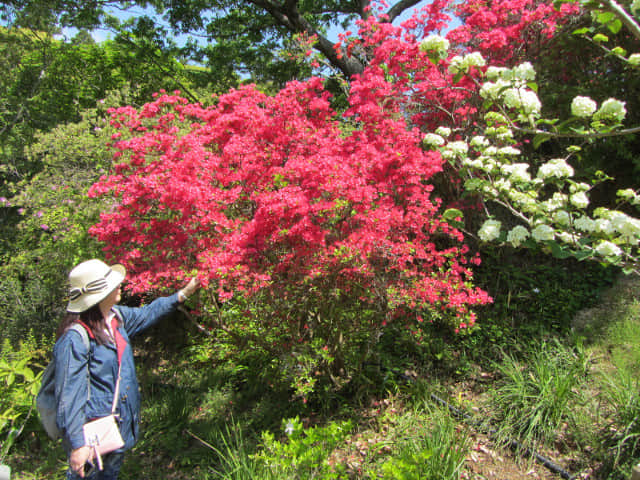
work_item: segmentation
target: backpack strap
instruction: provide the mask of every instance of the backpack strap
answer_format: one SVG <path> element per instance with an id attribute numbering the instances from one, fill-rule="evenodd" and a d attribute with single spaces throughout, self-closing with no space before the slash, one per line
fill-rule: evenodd
<path id="1" fill-rule="evenodd" d="M 91 352 L 90 337 L 95 340 L 95 337 L 92 331 L 84 322 L 78 321 L 77 323 L 73 323 L 68 329 L 73 330 L 80 334 L 84 345 L 88 349 L 89 355 L 89 363 L 91 360 Z M 90 375 L 90 371 L 89 364 L 87 364 L 87 403 L 90 399 L 91 388 Z"/>

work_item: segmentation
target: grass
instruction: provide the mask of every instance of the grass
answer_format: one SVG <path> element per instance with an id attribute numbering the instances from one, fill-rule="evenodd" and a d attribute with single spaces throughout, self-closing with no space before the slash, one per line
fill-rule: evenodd
<path id="1" fill-rule="evenodd" d="M 497 413 L 497 436 L 503 445 L 508 445 L 512 439 L 517 439 L 524 449 L 536 449 L 541 446 L 548 446 L 556 440 L 565 423 L 575 423 L 574 415 L 576 403 L 580 401 L 579 394 L 588 370 L 583 349 L 572 349 L 555 342 L 552 344 L 544 343 L 517 357 L 513 354 L 505 353 L 502 362 L 495 364 L 495 368 L 501 377 L 496 387 L 491 393 L 491 404 L 495 406 Z"/>

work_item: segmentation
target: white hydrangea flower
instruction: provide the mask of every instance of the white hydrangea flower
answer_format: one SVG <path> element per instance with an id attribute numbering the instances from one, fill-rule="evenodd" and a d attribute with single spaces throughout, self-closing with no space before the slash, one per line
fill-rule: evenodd
<path id="1" fill-rule="evenodd" d="M 614 233 L 614 229 L 613 226 L 609 220 L 605 218 L 599 218 L 595 220 L 595 231 L 606 234 L 606 235 L 610 235 Z"/>
<path id="2" fill-rule="evenodd" d="M 484 185 L 482 189 L 482 193 L 487 196 L 490 197 L 497 197 L 499 192 L 493 187 L 490 185 Z"/>
<path id="3" fill-rule="evenodd" d="M 478 232 L 480 239 L 485 242 L 489 242 L 498 238 L 500 234 L 501 222 L 497 220 L 490 219 L 486 220 Z"/>
<path id="4" fill-rule="evenodd" d="M 510 181 L 506 179 L 503 178 L 499 179 L 495 182 L 495 187 L 500 191 L 504 192 L 508 192 L 511 188 L 512 185 Z"/>
<path id="5" fill-rule="evenodd" d="M 531 182 L 531 177 L 529 171 L 528 173 L 529 164 L 523 163 L 512 164 L 512 170 L 510 176 L 513 182 Z"/>
<path id="6" fill-rule="evenodd" d="M 512 87 L 504 91 L 503 100 L 507 107 L 515 109 L 522 109 L 525 114 L 535 114 L 540 112 L 541 108 L 541 103 L 536 93 L 524 87 L 516 88 Z"/>
<path id="7" fill-rule="evenodd" d="M 581 182 L 579 183 L 575 183 L 570 185 L 569 189 L 571 193 L 581 192 L 585 192 L 589 190 L 591 188 L 588 184 Z"/>
<path id="8" fill-rule="evenodd" d="M 620 190 L 616 194 L 622 199 L 629 202 L 633 205 L 637 205 L 640 204 L 640 197 L 633 189 L 629 188 L 628 189 Z"/>
<path id="9" fill-rule="evenodd" d="M 531 233 L 533 238 L 538 242 L 545 241 L 553 240 L 555 236 L 554 230 L 550 226 L 543 224 L 537 226 L 533 229 Z"/>
<path id="10" fill-rule="evenodd" d="M 599 255 L 607 257 L 610 256 L 617 256 L 621 255 L 622 251 L 618 246 L 613 243 L 609 241 L 602 241 L 596 246 L 595 250 Z"/>
<path id="11" fill-rule="evenodd" d="M 514 155 L 518 155 L 522 152 L 520 150 L 510 146 L 506 146 L 508 147 L 503 147 L 499 149 L 498 149 L 497 153 L 499 154 L 508 156 L 511 155 L 516 156 Z"/>
<path id="12" fill-rule="evenodd" d="M 542 106 L 540 101 L 536 93 L 531 90 L 525 89 L 521 94 L 522 107 L 525 114 L 539 114 L 541 110 Z"/>
<path id="13" fill-rule="evenodd" d="M 489 145 L 489 141 L 483 136 L 477 135 L 479 136 L 474 136 L 470 141 L 469 145 L 475 148 L 481 148 Z"/>
<path id="14" fill-rule="evenodd" d="M 514 164 L 506 164 L 502 165 L 500 170 L 504 175 L 508 175 L 511 180 L 516 183 L 521 182 L 529 182 L 531 178 L 528 171 L 529 165 L 525 163 L 518 163 Z"/>
<path id="15" fill-rule="evenodd" d="M 485 60 L 480 52 L 474 52 L 469 54 L 464 57 L 464 62 L 467 67 L 471 66 L 482 67 L 486 65 L 486 61 Z"/>
<path id="16" fill-rule="evenodd" d="M 541 165 L 537 173 L 537 177 L 542 179 L 551 178 L 561 178 L 572 177 L 574 173 L 573 168 L 563 159 L 559 158 L 550 160 L 545 164 Z"/>
<path id="17" fill-rule="evenodd" d="M 614 121 L 620 123 L 624 118 L 626 114 L 625 103 L 615 99 L 610 98 L 602 103 L 601 107 L 597 110 L 593 116 L 594 120 L 609 120 Z"/>
<path id="18" fill-rule="evenodd" d="M 582 96 L 576 96 L 573 100 L 571 106 L 571 111 L 572 115 L 579 117 L 589 117 L 596 111 L 597 107 L 597 103 L 588 97 Z"/>
<path id="19" fill-rule="evenodd" d="M 556 235 L 556 236 L 559 240 L 565 243 L 570 244 L 574 244 L 576 240 L 575 236 L 568 232 L 561 232 Z"/>
<path id="20" fill-rule="evenodd" d="M 488 173 L 490 173 L 497 169 L 498 169 L 498 163 L 493 159 L 489 157 L 481 157 L 483 160 L 484 166 L 484 170 Z"/>
<path id="21" fill-rule="evenodd" d="M 476 158 L 478 159 L 470 160 L 467 163 L 468 166 L 481 170 L 485 168 L 484 162 L 483 162 L 481 158 Z"/>
<path id="22" fill-rule="evenodd" d="M 458 55 L 451 58 L 448 70 L 450 74 L 464 73 L 468 68 L 464 61 L 464 57 Z"/>
<path id="23" fill-rule="evenodd" d="M 521 107 L 522 103 L 520 93 L 520 89 L 512 87 L 503 92 L 503 101 L 507 107 L 517 109 Z"/>
<path id="24" fill-rule="evenodd" d="M 446 160 L 454 160 L 456 157 L 455 153 L 451 150 L 446 149 L 442 151 L 441 152 L 441 156 Z"/>
<path id="25" fill-rule="evenodd" d="M 517 66 L 513 69 L 514 77 L 521 80 L 527 81 L 531 81 L 535 80 L 536 73 L 534 67 L 530 62 L 526 62 Z"/>
<path id="26" fill-rule="evenodd" d="M 570 214 L 566 211 L 564 210 L 560 210 L 556 212 L 555 212 L 553 216 L 553 220 L 560 225 L 565 226 L 567 226 L 571 224 L 571 218 Z"/>
<path id="27" fill-rule="evenodd" d="M 432 34 L 421 41 L 420 45 L 420 50 L 426 53 L 433 52 L 438 54 L 442 58 L 448 50 L 450 45 L 449 41 L 445 38 L 436 34 Z"/>
<path id="28" fill-rule="evenodd" d="M 585 192 L 576 192 L 570 196 L 570 200 L 571 204 L 578 208 L 582 209 L 586 208 L 589 204 L 589 199 L 586 194 Z"/>
<path id="29" fill-rule="evenodd" d="M 538 204 L 535 198 L 525 193 L 516 191 L 509 192 L 510 199 L 520 207 L 523 211 L 528 212 L 534 212 L 538 210 Z"/>
<path id="30" fill-rule="evenodd" d="M 435 134 L 439 135 L 445 138 L 449 137 L 451 134 L 451 129 L 447 127 L 441 126 L 436 129 Z"/>
<path id="31" fill-rule="evenodd" d="M 436 147 L 444 145 L 445 141 L 443 137 L 439 135 L 431 133 L 429 133 L 424 136 L 423 140 L 423 144 L 426 146 L 431 146 Z"/>
<path id="32" fill-rule="evenodd" d="M 485 74 L 486 78 L 492 81 L 500 79 L 507 80 L 511 80 L 511 71 L 504 67 L 489 66 Z"/>
<path id="33" fill-rule="evenodd" d="M 501 141 L 506 141 L 513 140 L 514 135 L 512 130 L 508 128 L 504 127 L 501 127 L 497 132 L 496 138 Z"/>
<path id="34" fill-rule="evenodd" d="M 625 237 L 635 237 L 640 236 L 640 220 L 631 217 L 621 212 L 613 212 L 610 220 L 613 227 L 620 234 Z"/>
<path id="35" fill-rule="evenodd" d="M 586 216 L 581 216 L 574 221 L 574 224 L 577 229 L 584 232 L 593 232 L 596 228 L 596 222 L 592 219 Z"/>
<path id="36" fill-rule="evenodd" d="M 632 66 L 636 66 L 640 65 L 640 53 L 636 53 L 629 56 L 628 61 Z"/>
<path id="37" fill-rule="evenodd" d="M 489 146 L 484 150 L 484 154 L 487 156 L 493 156 L 497 155 L 498 150 L 497 147 L 493 146 Z"/>
<path id="38" fill-rule="evenodd" d="M 507 242 L 511 244 L 512 246 L 517 247 L 521 245 L 530 235 L 529 231 L 523 225 L 518 225 L 508 232 L 507 237 Z"/>
<path id="39" fill-rule="evenodd" d="M 482 86 L 479 92 L 482 98 L 493 100 L 497 100 L 500 96 L 500 95 L 504 93 L 504 89 L 511 85 L 510 83 L 500 79 L 495 82 L 485 82 Z"/>
<path id="40" fill-rule="evenodd" d="M 451 151 L 456 155 L 461 156 L 466 155 L 468 151 L 468 146 L 466 142 L 462 141 L 456 141 L 448 143 L 446 148 Z"/>

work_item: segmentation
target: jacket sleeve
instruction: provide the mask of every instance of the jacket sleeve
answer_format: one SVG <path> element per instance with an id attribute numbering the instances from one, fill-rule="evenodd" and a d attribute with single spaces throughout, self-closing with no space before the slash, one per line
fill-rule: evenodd
<path id="1" fill-rule="evenodd" d="M 137 308 L 132 308 L 118 305 L 115 309 L 119 312 L 124 323 L 124 327 L 129 337 L 132 338 L 139 333 L 156 324 L 163 317 L 175 311 L 179 304 L 178 297 L 178 292 L 170 296 L 157 298 L 149 304 L 145 306 Z"/>
<path id="2" fill-rule="evenodd" d="M 56 421 L 62 433 L 72 450 L 84 446 L 84 436 L 82 427 L 86 420 L 85 410 L 88 397 L 89 379 L 88 363 L 89 359 L 89 350 L 85 345 L 79 333 L 73 330 L 69 330 L 59 339 L 54 348 L 55 360 L 55 392 L 57 403 L 57 412 Z"/>

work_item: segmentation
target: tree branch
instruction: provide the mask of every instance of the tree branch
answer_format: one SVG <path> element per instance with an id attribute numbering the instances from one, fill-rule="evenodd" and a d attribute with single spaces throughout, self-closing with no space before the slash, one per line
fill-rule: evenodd
<path id="1" fill-rule="evenodd" d="M 287 0 L 280 6 L 268 1 L 262 0 L 249 0 L 252 4 L 265 10 L 283 26 L 293 33 L 306 33 L 309 35 L 315 35 L 318 39 L 313 46 L 327 58 L 329 62 L 341 71 L 347 78 L 364 71 L 364 65 L 356 59 L 345 54 L 339 58 L 338 54 L 335 50 L 335 44 L 318 32 L 300 13 L 297 8 L 297 0 Z"/>
<path id="2" fill-rule="evenodd" d="M 418 4 L 422 0 L 401 0 L 388 10 L 387 14 L 389 18 L 388 22 L 390 23 L 392 22 L 407 9 Z"/>

